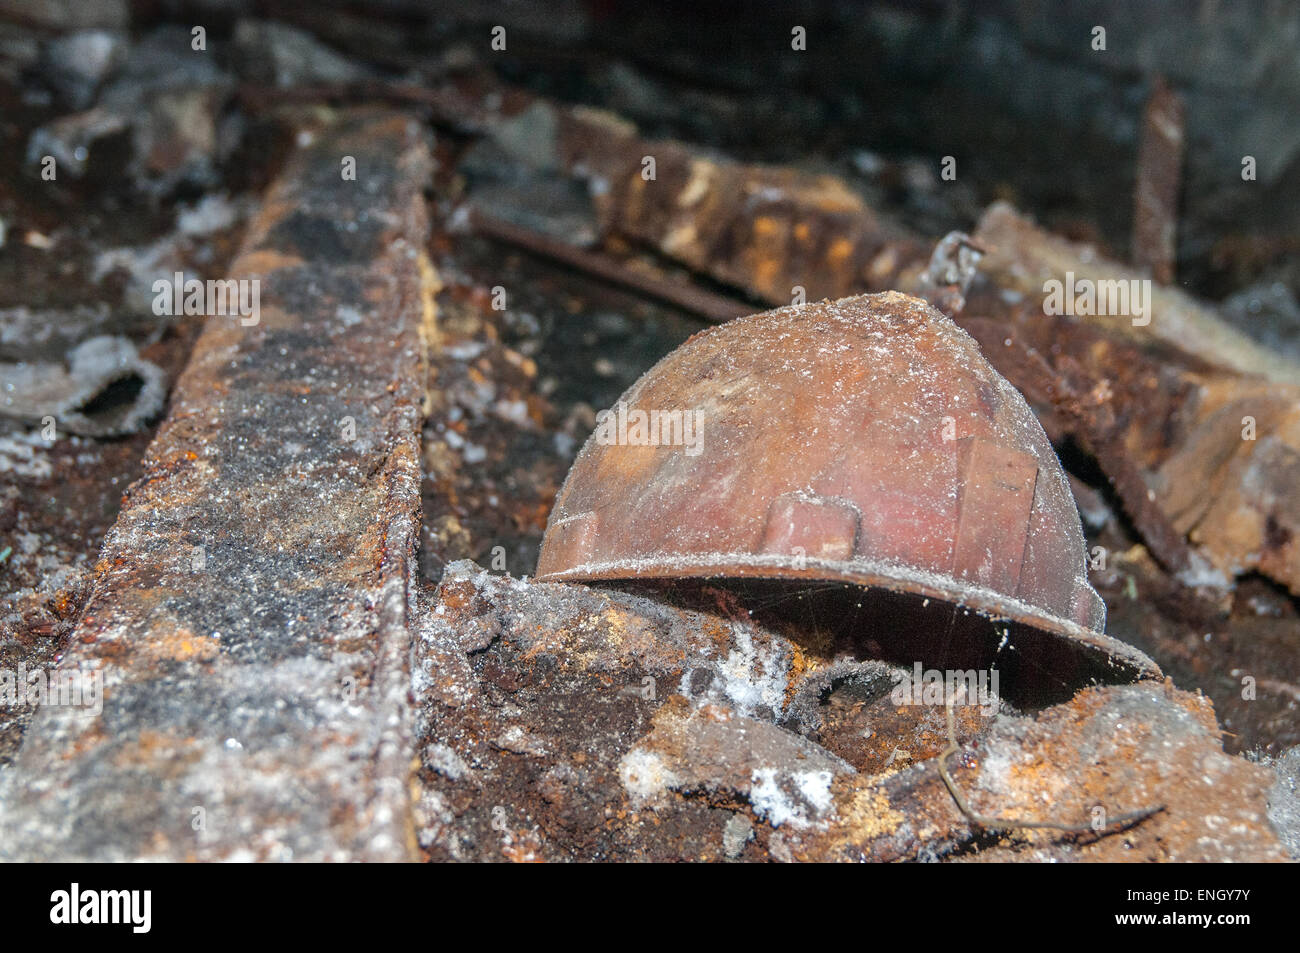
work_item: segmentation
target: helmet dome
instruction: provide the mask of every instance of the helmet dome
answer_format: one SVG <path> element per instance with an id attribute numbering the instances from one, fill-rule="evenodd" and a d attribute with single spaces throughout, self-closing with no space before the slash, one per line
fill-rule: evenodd
<path id="1" fill-rule="evenodd" d="M 1146 655 L 1104 635 L 1105 605 L 1086 579 L 1086 542 L 1062 466 L 1024 398 L 988 364 L 971 337 L 921 299 L 890 292 L 783 308 L 734 320 L 695 335 L 642 376 L 600 420 L 575 462 L 551 512 L 537 568 L 540 581 L 739 578 L 837 581 L 937 599 L 1075 643 L 1124 676 L 1160 674 Z"/>

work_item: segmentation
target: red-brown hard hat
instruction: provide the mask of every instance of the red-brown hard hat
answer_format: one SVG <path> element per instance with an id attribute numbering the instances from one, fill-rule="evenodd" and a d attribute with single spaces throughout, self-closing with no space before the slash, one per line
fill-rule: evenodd
<path id="1" fill-rule="evenodd" d="M 1120 677 L 1159 675 L 1159 668 L 1141 652 L 1104 635 L 1105 606 L 1086 579 L 1086 545 L 1066 476 L 1046 436 L 1021 395 L 985 361 L 971 337 L 921 299 L 892 292 L 785 308 L 747 317 L 698 333 L 641 377 L 601 422 L 578 456 L 551 513 L 537 568 L 540 581 L 737 578 L 836 581 L 936 599 L 1071 642 Z"/>

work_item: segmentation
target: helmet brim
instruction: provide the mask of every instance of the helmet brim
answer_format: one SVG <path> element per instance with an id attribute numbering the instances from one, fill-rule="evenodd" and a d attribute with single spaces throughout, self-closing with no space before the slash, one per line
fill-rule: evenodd
<path id="1" fill-rule="evenodd" d="M 966 581 L 901 565 L 888 565 L 861 558 L 845 561 L 792 557 L 770 554 L 700 553 L 580 565 L 537 576 L 537 581 L 574 583 L 671 580 L 721 581 L 743 579 L 817 583 L 841 582 L 860 587 L 934 599 L 977 614 L 994 623 L 1005 621 L 1061 641 L 1069 648 L 1089 657 L 1107 676 L 1106 681 L 1120 682 L 1164 677 L 1158 665 L 1144 653 L 1130 645 L 1016 599 Z"/>

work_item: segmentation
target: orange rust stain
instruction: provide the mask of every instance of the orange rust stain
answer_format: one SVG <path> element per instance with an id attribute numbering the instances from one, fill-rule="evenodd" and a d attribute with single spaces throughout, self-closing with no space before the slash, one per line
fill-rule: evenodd
<path id="1" fill-rule="evenodd" d="M 452 609 L 461 609 L 467 606 L 472 600 L 475 589 L 472 583 L 457 584 L 444 586 L 441 593 L 441 600 L 443 604 Z"/>
<path id="2" fill-rule="evenodd" d="M 177 661 L 212 661 L 218 656 L 220 649 L 218 640 L 207 636 L 198 636 L 187 628 L 179 628 L 162 636 L 156 644 L 151 647 L 151 654 L 161 658 Z"/>
<path id="3" fill-rule="evenodd" d="M 827 251 L 827 259 L 833 268 L 841 267 L 848 262 L 853 253 L 854 247 L 853 243 L 845 238 L 838 238 L 832 242 Z"/>
<path id="4" fill-rule="evenodd" d="M 758 260 L 755 266 L 755 284 L 763 293 L 774 294 L 778 291 L 776 285 L 781 266 L 779 261 L 769 258 Z"/>

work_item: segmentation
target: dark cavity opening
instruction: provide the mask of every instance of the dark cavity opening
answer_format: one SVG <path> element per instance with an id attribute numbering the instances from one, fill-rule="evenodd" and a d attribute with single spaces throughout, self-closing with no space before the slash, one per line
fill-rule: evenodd
<path id="1" fill-rule="evenodd" d="M 145 382 L 139 374 L 130 374 L 114 380 L 79 408 L 79 412 L 88 418 L 103 422 L 117 421 L 125 417 L 135 405 L 144 387 Z"/>
<path id="2" fill-rule="evenodd" d="M 799 643 L 807 652 L 828 659 L 848 657 L 858 661 L 879 660 L 912 671 L 918 661 L 924 670 L 997 670 L 999 695 L 1020 711 L 1035 711 L 1067 701 L 1081 688 L 1091 685 L 1133 681 L 1135 672 L 1111 663 L 1100 650 L 1008 620 L 995 620 L 940 600 L 838 583 L 811 584 L 793 581 L 734 579 L 697 582 L 673 580 L 607 583 L 609 587 L 642 592 L 685 609 L 717 613 L 719 589 L 734 595 L 737 606 L 757 624 Z"/>

